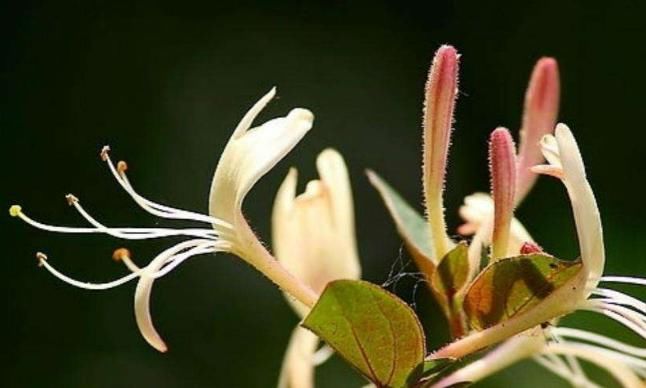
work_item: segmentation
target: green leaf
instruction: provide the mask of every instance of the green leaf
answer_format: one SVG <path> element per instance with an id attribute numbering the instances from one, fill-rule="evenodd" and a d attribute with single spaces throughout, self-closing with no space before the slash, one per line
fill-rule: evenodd
<path id="1" fill-rule="evenodd" d="M 468 246 L 465 242 L 461 242 L 444 256 L 437 267 L 431 278 L 431 284 L 437 293 L 444 295 L 449 303 L 450 303 L 457 292 L 465 286 L 468 280 L 469 270 Z"/>
<path id="2" fill-rule="evenodd" d="M 451 334 L 453 338 L 462 337 L 466 331 L 464 316 L 462 309 L 462 298 L 457 296 L 458 292 L 462 290 L 468 283 L 469 271 L 468 246 L 465 242 L 461 242 L 444 256 L 430 278 L 431 289 L 444 313 L 448 321 Z"/>
<path id="3" fill-rule="evenodd" d="M 337 352 L 378 387 L 406 387 L 407 379 L 411 372 L 423 362 L 425 353 L 425 340 L 422 328 L 414 312 L 409 306 L 394 295 L 378 286 L 368 282 L 351 280 L 338 280 L 329 283 L 310 313 L 301 324 L 312 331 L 329 344 Z"/>
<path id="4" fill-rule="evenodd" d="M 469 320 L 470 326 L 477 330 L 483 329 L 497 324 L 532 308 L 576 275 L 582 268 L 582 261 L 563 261 L 545 254 L 540 253 L 519 256 L 499 260 L 491 264 L 482 271 L 471 284 L 466 294 L 463 306 Z"/>
<path id="5" fill-rule="evenodd" d="M 370 181 L 379 193 L 396 225 L 398 232 L 402 238 L 420 270 L 429 276 L 434 270 L 436 264 L 433 258 L 431 257 L 432 253 L 430 242 L 431 238 L 431 232 L 426 220 L 412 207 L 389 185 L 373 171 L 367 169 L 366 173 Z"/>

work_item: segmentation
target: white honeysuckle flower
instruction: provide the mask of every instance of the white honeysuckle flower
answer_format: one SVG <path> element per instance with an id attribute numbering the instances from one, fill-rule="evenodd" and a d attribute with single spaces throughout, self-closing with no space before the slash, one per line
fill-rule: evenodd
<path id="1" fill-rule="evenodd" d="M 554 136 L 546 135 L 542 142 L 543 152 L 551 165 L 535 166 L 534 171 L 555 176 L 562 181 L 568 193 L 574 215 L 583 267 L 581 272 L 585 282 L 580 292 L 575 308 L 600 313 L 613 319 L 627 327 L 646 340 L 646 303 L 630 296 L 614 290 L 598 287 L 600 282 L 646 285 L 646 279 L 631 277 L 603 276 L 605 261 L 605 252 L 601 220 L 595 197 L 587 180 L 583 161 L 576 141 L 570 129 L 565 124 L 558 124 Z"/>
<path id="2" fill-rule="evenodd" d="M 558 124 L 554 135 L 546 135 L 542 141 L 542 148 L 545 156 L 550 164 L 547 168 L 539 167 L 534 169 L 534 171 L 553 175 L 561 179 L 569 195 L 575 220 L 583 268 L 587 275 L 588 281 L 586 285 L 587 297 L 598 284 L 603 273 L 605 262 L 605 253 L 601 220 L 595 197 L 587 180 L 584 164 L 576 141 L 569 128 L 563 124 Z"/>
<path id="3" fill-rule="evenodd" d="M 204 224 L 202 228 L 153 228 L 109 227 L 99 222 L 86 211 L 74 195 L 66 196 L 69 202 L 92 227 L 68 227 L 45 224 L 28 217 L 17 204 L 10 208 L 10 214 L 37 228 L 53 232 L 70 233 L 101 233 L 128 240 L 137 240 L 179 236 L 191 238 L 165 250 L 141 268 L 133 263 L 127 250 L 121 249 L 115 251 L 114 258 L 122 261 L 132 273 L 114 281 L 97 284 L 77 281 L 58 271 L 48 262 L 46 254 L 37 253 L 39 263 L 55 276 L 69 284 L 85 289 L 102 290 L 118 286 L 134 279 L 139 279 L 135 293 L 135 315 L 138 326 L 145 340 L 159 351 L 166 351 L 167 347 L 153 326 L 150 314 L 149 301 L 154 280 L 167 274 L 181 263 L 193 256 L 221 252 L 235 253 L 263 273 L 285 291 L 306 305 L 313 305 L 317 297 L 315 293 L 283 268 L 267 251 L 251 230 L 242 213 L 242 204 L 246 195 L 255 183 L 293 148 L 312 126 L 313 116 L 309 110 L 297 108 L 289 112 L 287 116 L 274 119 L 254 128 L 249 129 L 255 118 L 275 95 L 277 91 L 273 88 L 250 109 L 239 123 L 224 150 L 214 174 L 209 201 L 209 216 L 171 207 L 148 200 L 136 192 L 126 174 L 127 166 L 125 162 L 113 163 L 109 154 L 110 148 L 105 146 L 100 155 L 119 184 L 142 209 L 160 218 L 192 221 Z"/>
<path id="4" fill-rule="evenodd" d="M 357 250 L 354 220 L 354 208 L 349 177 L 345 163 L 341 155 L 333 149 L 325 149 L 317 158 L 317 168 L 320 179 L 308 182 L 304 193 L 296 196 L 297 182 L 297 170 L 292 168 L 278 190 L 274 205 L 272 221 L 273 243 L 276 258 L 287 270 L 317 293 L 321 293 L 329 281 L 340 279 L 360 279 L 361 271 Z M 314 367 L 331 354 L 329 348 L 323 347 L 319 352 L 315 352 L 319 341 L 317 337 L 303 328 L 295 328 L 284 361 L 279 384 L 279 388 L 303 388 L 312 387 Z M 287 299 L 301 319 L 306 316 L 310 308 L 286 294 Z"/>

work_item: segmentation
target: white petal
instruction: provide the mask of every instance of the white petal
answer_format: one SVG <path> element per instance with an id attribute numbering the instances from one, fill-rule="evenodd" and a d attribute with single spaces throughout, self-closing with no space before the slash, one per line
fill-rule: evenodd
<path id="1" fill-rule="evenodd" d="M 340 246 L 338 250 L 339 256 L 326 258 L 336 266 L 333 273 L 345 278 L 358 279 L 361 275 L 361 269 L 358 256 L 355 229 L 354 210 L 353 199 L 349 176 L 346 165 L 341 155 L 333 149 L 326 149 L 317 157 L 317 167 L 321 180 L 327 189 L 330 200 L 330 209 L 332 216 L 332 220 L 336 235 L 335 243 Z"/>
<path id="2" fill-rule="evenodd" d="M 296 197 L 297 172 L 292 168 L 278 191 L 274 206 L 273 217 L 273 245 L 277 258 L 287 270 L 317 292 L 321 292 L 327 283 L 336 279 L 356 279 L 360 277 L 360 268 L 356 246 L 352 198 L 348 175 L 343 159 L 335 150 L 323 151 L 316 162 L 322 179 L 309 182 L 304 193 Z M 288 297 L 298 314 L 303 317 L 309 309 Z"/>
<path id="3" fill-rule="evenodd" d="M 220 159 L 213 178 L 209 202 L 209 212 L 211 216 L 228 222 L 235 225 L 241 214 L 240 210 L 245 197 L 254 184 L 289 152 L 311 128 L 314 117 L 310 111 L 303 109 L 293 109 L 287 116 L 274 119 L 267 122 L 256 128 L 248 129 L 253 120 L 274 95 L 273 89 L 253 106 L 241 121 L 228 143 Z"/>
<path id="4" fill-rule="evenodd" d="M 605 262 L 605 252 L 601 220 L 595 197 L 587 180 L 583 161 L 577 144 L 569 128 L 563 124 L 559 124 L 555 132 L 559 150 L 560 161 L 562 165 L 564 175 L 563 180 L 569 195 L 574 215 L 584 268 L 588 273 L 588 282 L 586 287 L 589 292 L 597 286 L 603 273 Z"/>
<path id="5" fill-rule="evenodd" d="M 147 342 L 156 349 L 161 352 L 167 351 L 167 346 L 158 333 L 153 325 L 150 310 L 150 298 L 153 284 L 156 278 L 155 274 L 160 270 L 167 261 L 174 257 L 180 260 L 193 255 L 204 253 L 204 248 L 215 245 L 214 241 L 204 240 L 189 240 L 178 244 L 162 252 L 143 269 L 137 285 L 134 298 L 135 314 L 137 325 L 142 335 Z"/>
<path id="6" fill-rule="evenodd" d="M 296 327 L 292 334 L 283 362 L 282 368 L 278 384 L 278 388 L 314 388 L 314 354 L 319 341 L 318 337 L 309 331 L 300 327 Z"/>
<path id="7" fill-rule="evenodd" d="M 493 201 L 490 195 L 483 193 L 474 193 L 464 198 L 464 204 L 460 208 L 459 213 L 466 223 L 460 226 L 459 231 L 463 235 L 474 234 L 479 234 L 478 240 L 480 244 L 487 246 L 491 243 L 492 224 L 493 212 Z M 518 254 L 522 245 L 526 242 L 533 242 L 534 240 L 524 226 L 518 219 L 513 217 L 511 224 L 509 248 L 508 252 L 511 254 Z M 478 233 L 480 229 L 484 229 L 482 233 Z"/>

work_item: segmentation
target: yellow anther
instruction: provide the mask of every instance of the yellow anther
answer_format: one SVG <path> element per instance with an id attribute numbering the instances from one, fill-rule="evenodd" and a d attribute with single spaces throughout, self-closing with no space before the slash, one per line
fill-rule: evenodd
<path id="1" fill-rule="evenodd" d="M 128 166 L 126 162 L 122 160 L 117 163 L 117 169 L 119 173 L 124 173 L 128 168 Z"/>
<path id="2" fill-rule="evenodd" d="M 39 266 L 43 266 L 43 262 L 47 260 L 49 258 L 45 254 L 41 252 L 37 252 L 36 255 L 37 260 L 38 258 L 38 262 Z"/>
<path id="3" fill-rule="evenodd" d="M 68 203 L 68 205 L 72 206 L 79 201 L 77 197 L 72 194 L 69 194 L 65 196 L 65 197 Z"/>
<path id="4" fill-rule="evenodd" d="M 9 212 L 10 216 L 14 217 L 18 217 L 22 212 L 22 210 L 21 206 L 17 205 L 14 205 L 9 208 Z"/>
<path id="5" fill-rule="evenodd" d="M 107 161 L 109 157 L 110 148 L 111 147 L 106 145 L 101 149 L 100 156 L 103 161 Z"/>
<path id="6" fill-rule="evenodd" d="M 114 251 L 112 256 L 113 260 L 118 261 L 122 261 L 125 259 L 130 259 L 131 255 L 130 251 L 126 248 L 119 248 Z"/>

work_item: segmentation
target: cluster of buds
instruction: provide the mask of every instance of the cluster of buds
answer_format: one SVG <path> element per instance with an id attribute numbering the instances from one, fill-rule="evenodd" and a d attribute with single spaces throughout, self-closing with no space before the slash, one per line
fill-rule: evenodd
<path id="1" fill-rule="evenodd" d="M 442 46 L 437 52 L 429 73 L 424 110 L 423 163 L 424 216 L 420 214 L 377 174 L 369 170 L 368 177 L 382 197 L 410 253 L 446 317 L 453 341 L 427 355 L 427 360 L 461 359 L 488 348 L 479 358 L 423 386 L 439 388 L 477 381 L 528 357 L 579 387 L 596 387 L 583 370 L 580 359 L 607 370 L 623 387 L 643 387 L 646 376 L 646 350 L 593 332 L 559 325 L 557 319 L 577 311 L 593 311 L 614 320 L 646 340 L 646 302 L 599 284 L 608 282 L 646 286 L 646 279 L 604 275 L 605 253 L 601 221 L 595 198 L 588 180 L 579 148 L 568 126 L 557 124 L 560 88 L 557 62 L 545 57 L 536 64 L 527 90 L 518 149 L 509 130 L 500 126 L 491 132 L 489 143 L 491 192 L 467 195 L 459 212 L 464 221 L 457 231 L 465 240 L 456 242 L 447 230 L 443 200 L 446 168 L 458 87 L 459 55 L 452 46 Z M 91 290 L 106 290 L 137 279 L 134 301 L 136 322 L 144 339 L 161 353 L 168 349 L 152 322 L 149 304 L 153 283 L 193 256 L 226 252 L 237 255 L 280 287 L 299 318 L 306 318 L 332 280 L 361 278 L 355 231 L 352 192 L 346 164 L 339 153 L 328 148 L 316 159 L 320 179 L 309 182 L 303 194 L 296 195 L 297 170 L 291 169 L 279 189 L 274 204 L 272 221 L 273 255 L 256 236 L 242 212 L 245 197 L 260 178 L 275 166 L 312 127 L 313 115 L 307 109 L 295 108 L 286 115 L 251 129 L 254 119 L 276 94 L 273 88 L 244 115 L 223 151 L 212 181 L 207 215 L 152 202 L 137 192 L 127 175 L 128 165 L 124 162 L 113 163 L 108 146 L 99 154 L 120 186 L 144 210 L 158 218 L 192 221 L 205 226 L 196 228 L 141 228 L 108 226 L 93 217 L 73 194 L 65 199 L 90 226 L 84 227 L 54 226 L 31 218 L 17 205 L 10 207 L 10 214 L 39 229 L 61 233 L 104 234 L 126 240 L 136 240 L 181 237 L 185 240 L 170 247 L 140 267 L 125 248 L 116 249 L 112 258 L 123 263 L 128 273 L 119 279 L 100 284 L 78 281 L 58 271 L 43 253 L 37 253 L 38 263 L 53 275 L 70 285 Z M 558 178 L 565 187 L 571 203 L 580 249 L 579 260 L 560 260 L 542 250 L 514 214 L 541 174 Z M 314 334 L 300 326 L 295 328 L 286 352 L 279 381 L 280 388 L 309 388 L 314 386 L 314 368 L 334 352 Z"/>

